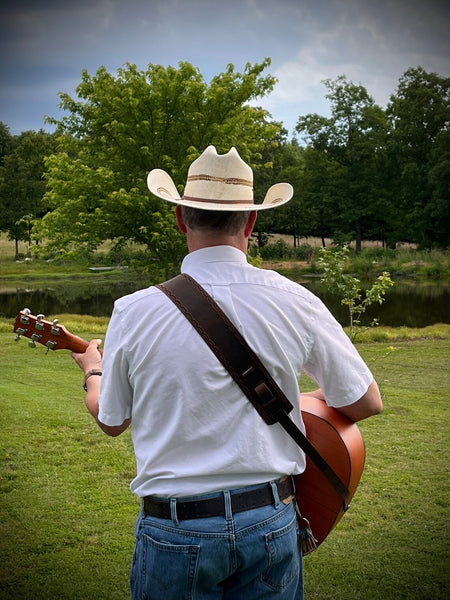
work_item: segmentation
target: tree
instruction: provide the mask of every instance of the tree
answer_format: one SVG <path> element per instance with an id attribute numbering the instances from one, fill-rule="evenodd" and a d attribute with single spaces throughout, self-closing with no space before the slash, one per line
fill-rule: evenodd
<path id="1" fill-rule="evenodd" d="M 324 248 L 319 249 L 318 260 L 322 272 L 321 281 L 327 284 L 327 288 L 337 293 L 341 298 L 341 304 L 348 306 L 349 322 L 349 337 L 354 342 L 357 336 L 365 328 L 361 326 L 361 317 L 369 306 L 376 302 L 380 304 L 384 303 L 385 295 L 389 288 L 394 285 L 389 272 L 383 272 L 364 293 L 364 299 L 360 279 L 345 273 L 349 258 L 349 249 L 347 245 L 340 248 L 328 249 Z M 378 318 L 371 321 L 370 326 L 378 326 Z"/>
<path id="2" fill-rule="evenodd" d="M 334 181 L 334 204 L 333 211 L 337 218 L 334 225 L 334 238 L 342 240 L 356 239 L 356 252 L 360 251 L 363 231 L 368 228 L 374 216 L 379 210 L 380 186 L 378 163 L 382 158 L 387 134 L 387 120 L 384 111 L 377 105 L 364 87 L 347 81 L 343 75 L 334 80 L 328 80 L 324 82 L 328 90 L 326 97 L 331 101 L 331 118 L 326 118 L 316 114 L 310 114 L 299 118 L 296 128 L 297 132 L 306 134 L 306 141 L 314 150 L 324 153 L 324 163 L 331 168 L 333 164 L 337 176 Z M 327 193 L 327 206 L 330 197 Z"/>
<path id="3" fill-rule="evenodd" d="M 446 248 L 450 246 L 450 130 L 443 130 L 438 137 L 432 151 L 428 179 L 431 190 L 431 196 L 426 206 L 425 215 L 428 225 L 429 239 L 442 248 Z"/>
<path id="4" fill-rule="evenodd" d="M 297 246 L 299 238 L 304 234 L 302 207 L 302 198 L 301 179 L 303 168 L 303 150 L 295 139 L 290 142 L 286 141 L 287 132 L 283 129 L 276 143 L 265 148 L 262 154 L 264 168 L 258 169 L 255 173 L 255 195 L 262 200 L 269 187 L 275 183 L 285 181 L 291 183 L 294 189 L 293 199 L 287 204 L 274 211 L 263 211 L 258 214 L 258 219 L 255 226 L 255 231 L 261 244 L 262 240 L 266 241 L 265 235 L 273 231 L 286 233 L 293 236 L 294 246 Z"/>
<path id="5" fill-rule="evenodd" d="M 450 146 L 450 78 L 444 78 L 434 73 L 428 73 L 421 67 L 408 69 L 400 79 L 396 93 L 392 95 L 387 110 L 392 132 L 389 139 L 390 162 L 393 166 L 392 183 L 395 188 L 398 209 L 402 211 L 405 236 L 409 241 L 418 242 L 421 246 L 428 247 L 435 243 L 444 248 L 450 244 L 449 174 Z"/>
<path id="6" fill-rule="evenodd" d="M 3 160 L 5 156 L 11 152 L 12 148 L 12 137 L 10 133 L 9 129 L 7 125 L 0 121 L 0 167 L 3 163 Z"/>
<path id="7" fill-rule="evenodd" d="M 42 130 L 38 132 L 29 131 L 17 136 L 12 137 L 9 146 L 10 152 L 3 156 L 3 164 L 0 168 L 0 230 L 8 232 L 9 238 L 16 241 L 16 260 L 18 257 L 18 242 L 22 240 L 31 243 L 31 233 L 33 221 L 42 217 L 48 209 L 44 196 L 45 190 L 45 181 L 43 177 L 45 157 L 55 152 L 57 146 L 55 136 Z"/>
<path id="8" fill-rule="evenodd" d="M 303 205 L 302 214 L 304 221 L 303 227 L 307 229 L 305 234 L 320 237 L 324 248 L 326 244 L 325 238 L 331 237 L 338 228 L 338 220 L 335 208 L 342 185 L 339 185 L 345 171 L 344 167 L 328 156 L 328 154 L 309 146 L 304 153 L 304 169 L 301 183 L 302 187 Z"/>
<path id="9" fill-rule="evenodd" d="M 61 94 L 61 107 L 71 113 L 59 121 L 51 120 L 57 127 L 63 152 L 47 161 L 48 199 L 55 209 L 43 219 L 40 231 L 48 240 L 47 247 L 62 250 L 92 252 L 105 238 L 120 243 L 129 240 L 146 244 L 154 258 L 158 258 L 162 236 L 159 232 L 164 231 L 166 271 L 176 268 L 182 252 L 172 210 L 162 201 L 151 197 L 146 186 L 146 174 L 153 168 L 162 168 L 168 171 L 177 183 L 185 181 L 189 164 L 210 144 L 215 145 L 220 153 L 235 145 L 241 156 L 256 169 L 260 166 L 264 148 L 274 143 L 282 125 L 270 120 L 267 111 L 248 104 L 274 89 L 275 78 L 260 74 L 271 62 L 268 58 L 260 64 L 247 64 L 243 73 L 235 72 L 233 65 L 228 65 L 225 73 L 215 76 L 208 85 L 198 69 L 186 62 L 180 63 L 178 69 L 149 64 L 147 71 L 139 71 L 135 65 L 128 64 L 114 77 L 102 66 L 93 77 L 83 70 L 82 81 L 77 89 L 78 101 L 65 94 Z"/>

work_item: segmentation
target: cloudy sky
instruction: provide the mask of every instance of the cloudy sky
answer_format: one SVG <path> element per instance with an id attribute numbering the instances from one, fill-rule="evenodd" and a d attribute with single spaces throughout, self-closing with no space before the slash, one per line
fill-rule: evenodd
<path id="1" fill-rule="evenodd" d="M 83 68 L 93 75 L 102 64 L 112 73 L 129 61 L 144 70 L 149 63 L 177 66 L 180 61 L 187 61 L 199 68 L 206 81 L 225 70 L 230 62 L 241 72 L 247 62 L 259 62 L 269 56 L 272 60 L 271 67 L 264 73 L 275 75 L 279 81 L 273 93 L 260 103 L 292 133 L 298 116 L 313 112 L 328 114 L 329 105 L 324 97 L 326 90 L 321 81 L 345 74 L 352 82 L 364 85 L 379 105 L 385 106 L 406 68 L 421 66 L 442 76 L 450 76 L 450 2 L 446 0 L 70 0 L 3 0 L 0 9 L 0 118 L 13 134 L 44 127 L 44 115 L 60 117 L 58 92 L 66 92 L 74 97 Z"/>

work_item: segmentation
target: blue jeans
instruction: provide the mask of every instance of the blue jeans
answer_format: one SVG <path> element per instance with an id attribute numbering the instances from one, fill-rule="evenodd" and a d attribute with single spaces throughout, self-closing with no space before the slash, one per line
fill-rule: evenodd
<path id="1" fill-rule="evenodd" d="M 133 600 L 202 600 L 207 599 L 236 600 L 259 600 L 266 599 L 289 600 L 303 600 L 303 565 L 298 540 L 298 531 L 294 500 L 287 505 L 279 500 L 276 486 L 272 485 L 274 492 L 274 503 L 268 506 L 232 514 L 230 496 L 236 491 L 245 491 L 259 487 L 254 486 L 195 497 L 196 500 L 224 494 L 226 515 L 222 516 L 178 521 L 176 514 L 176 502 L 172 500 L 172 519 L 168 520 L 147 516 L 141 512 L 136 523 L 136 543 L 130 579 Z"/>

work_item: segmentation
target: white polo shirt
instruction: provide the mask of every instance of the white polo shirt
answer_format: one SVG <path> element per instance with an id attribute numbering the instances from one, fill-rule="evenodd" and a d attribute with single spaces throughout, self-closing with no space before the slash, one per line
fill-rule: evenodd
<path id="1" fill-rule="evenodd" d="M 130 486 L 137 495 L 185 496 L 261 483 L 288 474 L 300 474 L 305 468 L 305 457 L 280 424 L 267 425 L 190 323 L 167 297 L 154 286 L 116 300 L 105 340 L 99 412 L 99 421 L 111 426 L 122 424 L 125 419 L 132 417 L 132 435 L 137 464 L 137 474 Z M 304 430 L 300 411 L 298 381 L 302 370 L 314 378 L 325 393 L 329 404 L 337 407 L 353 403 L 365 393 L 373 377 L 348 337 L 320 300 L 306 289 L 272 271 L 255 268 L 248 263 L 244 253 L 234 247 L 218 246 L 199 250 L 187 255 L 181 269 L 198 281 L 222 308 L 266 366 L 294 407 L 290 417 Z"/>

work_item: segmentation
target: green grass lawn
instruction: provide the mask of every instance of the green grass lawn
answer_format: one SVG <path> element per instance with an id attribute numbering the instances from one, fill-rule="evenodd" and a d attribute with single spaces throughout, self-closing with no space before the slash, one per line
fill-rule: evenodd
<path id="1" fill-rule="evenodd" d="M 448 414 L 450 359 L 450 339 L 418 339 L 396 343 L 394 352 L 383 358 L 384 344 L 360 344 L 359 349 L 371 367 L 381 387 L 384 403 L 384 413 L 359 424 L 366 443 L 367 458 L 365 471 L 350 510 L 336 529 L 319 549 L 305 560 L 307 600 L 344 599 L 390 600 L 399 599 L 443 600 L 449 597 L 449 487 L 448 476 L 449 452 Z"/>
<path id="2" fill-rule="evenodd" d="M 85 408 L 81 373 L 66 351 L 45 353 L 45 348 L 29 349 L 26 339 L 16 344 L 8 324 L 0 322 L 0 428 L 0 597 L 6 599 L 61 600 L 124 599 L 129 597 L 128 577 L 134 543 L 134 525 L 139 506 L 128 486 L 135 469 L 134 456 L 128 431 L 117 439 L 108 438 L 99 430 Z M 437 600 L 449 597 L 448 558 L 449 455 L 448 416 L 450 351 L 450 326 L 441 326 L 437 338 L 429 330 L 396 339 L 390 329 L 389 350 L 386 341 L 358 343 L 359 348 L 381 384 L 385 408 L 382 414 L 360 424 L 367 448 L 366 469 L 349 512 L 320 548 L 305 559 L 306 600 Z M 61 318 L 61 322 L 86 339 L 103 335 L 107 320 L 89 321 L 88 332 L 80 326 L 81 318 Z M 310 380 L 302 380 L 303 390 L 312 389 Z"/>

